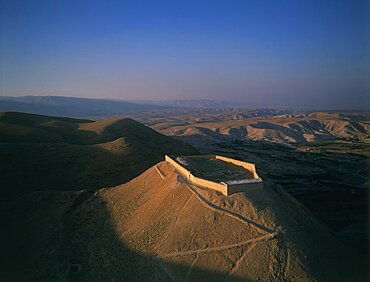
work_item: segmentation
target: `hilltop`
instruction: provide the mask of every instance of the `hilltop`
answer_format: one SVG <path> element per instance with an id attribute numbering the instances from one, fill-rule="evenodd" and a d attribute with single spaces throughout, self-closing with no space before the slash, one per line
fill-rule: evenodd
<path id="1" fill-rule="evenodd" d="M 22 198 L 24 205 L 19 214 L 9 213 L 6 225 L 8 231 L 2 241 L 5 256 L 19 246 L 23 248 L 22 256 L 10 255 L 2 265 L 6 270 L 3 276 L 34 281 L 46 280 L 99 281 L 121 280 L 130 281 L 169 281 L 173 280 L 198 281 L 248 281 L 252 280 L 271 281 L 366 281 L 366 260 L 344 245 L 308 211 L 280 188 L 270 183 L 262 190 L 239 193 L 227 198 L 215 191 L 199 188 L 185 181 L 169 163 L 161 162 L 129 182 L 109 189 L 101 189 L 93 193 L 85 192 L 36 192 Z M 21 225 L 27 225 L 25 232 L 18 232 Z"/>
<path id="2" fill-rule="evenodd" d="M 162 159 L 164 154 L 171 153 L 176 155 L 197 153 L 191 146 L 163 135 L 129 118 L 113 118 L 96 121 L 45 116 L 12 112 L 8 113 L 0 113 L 0 169 L 2 173 L 0 184 L 4 193 L 3 197 L 14 196 L 29 192 L 43 190 L 76 190 L 83 189 L 94 190 L 98 188 L 116 185 L 127 181 L 138 175 Z"/>

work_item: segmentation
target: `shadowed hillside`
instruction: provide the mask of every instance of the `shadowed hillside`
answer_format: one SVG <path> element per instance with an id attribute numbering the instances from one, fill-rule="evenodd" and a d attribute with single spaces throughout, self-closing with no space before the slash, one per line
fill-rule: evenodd
<path id="1" fill-rule="evenodd" d="M 192 147 L 163 135 L 131 119 L 110 119 L 95 121 L 48 117 L 16 113 L 1 113 L 0 118 L 0 152 L 1 186 L 3 193 L 0 215 L 4 229 L 0 236 L 2 255 L 0 263 L 0 280 L 11 281 L 256 281 L 366 281 L 367 253 L 363 257 L 343 243 L 308 211 L 280 188 L 264 177 L 265 189 L 239 193 L 226 197 L 214 191 L 201 188 L 187 182 L 169 163 L 161 161 L 164 154 L 184 155 L 197 153 Z"/>
<path id="2" fill-rule="evenodd" d="M 82 192 L 36 192 L 21 198 L 22 206 L 16 213 L 9 213 L 14 202 L 9 202 L 5 210 L 7 232 L 2 234 L 2 248 L 7 259 L 2 264 L 2 277 L 8 280 L 51 281 L 241 281 L 365 281 L 366 260 L 345 246 L 304 208 L 278 187 L 267 182 L 265 190 L 251 191 L 226 197 L 217 192 L 197 187 L 187 182 L 167 162 L 161 162 L 128 183 L 109 189 L 101 189 L 94 193 Z M 20 226 L 27 227 L 26 232 L 21 232 Z M 13 251 L 22 249 L 21 254 Z"/>
<path id="3" fill-rule="evenodd" d="M 163 135 L 131 119 L 119 118 L 96 121 L 51 117 L 19 113 L 0 113 L 0 169 L 2 173 L 0 180 L 0 185 L 4 193 L 2 197 L 15 196 L 27 192 L 43 190 L 74 190 L 83 189 L 94 190 L 101 187 L 112 186 L 125 182 L 140 174 L 154 164 L 163 159 L 164 154 L 173 154 L 177 155 L 192 154 L 197 153 L 191 146 Z"/>

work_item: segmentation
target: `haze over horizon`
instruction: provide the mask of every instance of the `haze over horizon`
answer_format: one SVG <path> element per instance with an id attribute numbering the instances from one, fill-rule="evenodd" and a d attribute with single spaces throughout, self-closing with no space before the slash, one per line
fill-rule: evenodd
<path id="1" fill-rule="evenodd" d="M 17 1 L 3 0 L 0 5 L 1 14 L 0 73 L 1 96 L 48 95 L 129 100 L 157 100 L 202 99 L 238 101 L 255 106 L 340 106 L 355 107 L 368 105 L 370 89 L 370 39 L 369 4 L 366 0 L 317 1 L 134 1 Z"/>

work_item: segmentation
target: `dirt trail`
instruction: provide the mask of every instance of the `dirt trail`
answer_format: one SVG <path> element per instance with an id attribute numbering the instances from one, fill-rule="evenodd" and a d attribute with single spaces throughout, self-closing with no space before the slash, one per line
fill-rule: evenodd
<path id="1" fill-rule="evenodd" d="M 255 243 L 260 241 L 264 241 L 268 240 L 273 239 L 277 236 L 277 232 L 271 234 L 265 235 L 236 243 L 217 247 L 213 247 L 201 249 L 193 250 L 178 252 L 162 255 L 161 258 L 165 258 L 181 256 L 188 255 L 204 253 L 219 251 L 223 250 L 237 247 L 252 243 Z"/>
<path id="2" fill-rule="evenodd" d="M 196 263 L 199 257 L 199 252 L 198 254 L 197 252 L 196 257 L 189 268 L 186 275 L 185 281 L 188 282 L 191 271 L 193 267 Z"/>
<path id="3" fill-rule="evenodd" d="M 224 281 L 227 281 L 230 276 L 238 269 L 240 265 L 243 260 L 252 250 L 256 246 L 257 242 L 253 242 L 255 243 L 252 243 L 240 257 L 236 262 L 234 266 L 230 271 Z"/>
<path id="4" fill-rule="evenodd" d="M 167 271 L 165 267 L 160 263 L 160 259 L 157 257 L 152 257 L 152 261 L 153 263 L 157 268 L 161 274 L 165 277 L 167 281 L 175 282 L 177 281 L 172 275 L 169 271 Z"/>
<path id="5" fill-rule="evenodd" d="M 193 184 L 187 183 L 186 187 L 193 193 L 194 193 L 203 205 L 215 211 L 223 213 L 227 215 L 244 223 L 246 223 L 258 228 L 259 229 L 263 231 L 271 234 L 275 232 L 274 231 L 266 227 L 247 218 L 246 218 L 240 214 L 237 213 L 220 207 L 204 198 L 201 194 L 197 192 L 195 187 Z"/>
<path id="6" fill-rule="evenodd" d="M 199 200 L 202 205 L 212 210 L 226 215 L 256 229 L 260 230 L 268 234 L 254 238 L 232 244 L 224 245 L 216 247 L 212 247 L 201 249 L 183 251 L 175 252 L 153 257 L 153 260 L 160 270 L 170 281 L 174 278 L 171 275 L 161 263 L 161 259 L 177 257 L 182 256 L 193 255 L 195 254 L 196 256 L 189 268 L 186 275 L 185 281 L 188 281 L 192 268 L 195 266 L 200 254 L 213 252 L 225 250 L 242 246 L 249 244 L 251 245 L 242 255 L 238 260 L 235 265 L 228 274 L 228 278 L 238 267 L 241 262 L 248 254 L 254 247 L 258 242 L 263 241 L 274 239 L 279 233 L 268 228 L 247 218 L 240 214 L 221 207 L 209 201 L 196 190 L 197 189 L 195 185 L 188 182 L 182 177 L 178 174 L 177 181 L 183 183 L 186 188 Z M 162 176 L 163 175 L 155 165 L 156 171 Z"/>

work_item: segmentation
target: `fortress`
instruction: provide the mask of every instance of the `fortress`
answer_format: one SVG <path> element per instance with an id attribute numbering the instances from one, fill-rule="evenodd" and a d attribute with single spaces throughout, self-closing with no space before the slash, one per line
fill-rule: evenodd
<path id="1" fill-rule="evenodd" d="M 190 182 L 203 187 L 216 190 L 227 196 L 231 195 L 238 192 L 244 192 L 253 189 L 263 189 L 263 181 L 257 174 L 254 164 L 216 155 L 204 155 L 171 157 L 166 155 L 164 160 L 168 162 Z"/>

